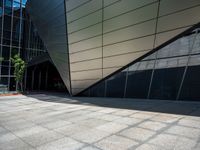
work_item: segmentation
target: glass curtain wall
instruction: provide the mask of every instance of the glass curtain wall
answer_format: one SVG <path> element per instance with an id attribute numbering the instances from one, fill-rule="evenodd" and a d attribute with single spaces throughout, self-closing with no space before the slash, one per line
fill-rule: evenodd
<path id="1" fill-rule="evenodd" d="M 25 23 L 24 27 L 25 26 L 24 30 L 25 30 L 24 34 L 24 38 L 27 40 L 24 40 L 25 56 L 26 61 L 28 62 L 32 60 L 33 58 L 44 54 L 45 53 L 47 53 L 46 47 L 45 47 L 43 42 L 40 37 L 37 30 L 33 24 L 33 23 L 30 18 L 28 14 L 27 13 L 25 14 L 26 18 Z"/>
<path id="2" fill-rule="evenodd" d="M 134 98 L 151 99 L 176 100 L 200 100 L 199 88 L 200 90 L 200 77 L 199 79 L 200 71 L 200 29 L 198 28 L 193 31 L 179 38 L 179 39 L 164 47 L 138 62 L 130 66 L 124 70 L 115 74 L 107 79 L 99 83 L 81 94 L 85 96 L 114 97 Z"/>
<path id="3" fill-rule="evenodd" d="M 43 43 L 39 36 L 37 31 L 34 27 L 28 15 L 25 10 L 25 8 L 26 0 L 0 0 L 0 51 L 0 55 L 3 59 L 4 60 L 0 62 L 0 85 L 6 86 L 8 90 L 13 91 L 17 90 L 16 89 L 16 84 L 14 78 L 14 69 L 13 65 L 10 60 L 10 58 L 17 54 L 20 54 L 22 58 L 26 60 L 27 62 L 31 60 L 32 58 L 42 54 L 46 52 L 46 48 L 45 48 Z"/>
<path id="4" fill-rule="evenodd" d="M 22 0 L 0 0 L 0 51 L 0 55 L 3 59 L 3 60 L 0 64 L 0 84 L 7 86 L 9 90 L 15 90 L 15 85 L 13 71 L 13 66 L 10 60 L 10 58 L 14 56 L 16 54 L 21 54 L 22 47 L 22 43 L 23 39 L 22 40 L 23 24 L 24 18 L 23 13 L 23 9 L 25 6 L 26 0 L 20 1 Z"/>

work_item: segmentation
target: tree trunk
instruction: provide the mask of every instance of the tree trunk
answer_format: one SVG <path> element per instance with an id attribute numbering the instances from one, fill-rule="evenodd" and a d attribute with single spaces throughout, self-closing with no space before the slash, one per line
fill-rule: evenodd
<path id="1" fill-rule="evenodd" d="M 23 92 L 23 84 L 24 83 L 20 82 L 21 92 Z"/>
<path id="2" fill-rule="evenodd" d="M 16 81 L 16 90 L 18 93 L 18 81 Z"/>

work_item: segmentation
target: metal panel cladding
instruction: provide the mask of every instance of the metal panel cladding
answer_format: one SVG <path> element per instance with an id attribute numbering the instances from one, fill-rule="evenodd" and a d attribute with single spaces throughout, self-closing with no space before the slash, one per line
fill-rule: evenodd
<path id="1" fill-rule="evenodd" d="M 56 67 L 69 91 L 70 92 L 71 92 L 70 83 L 69 67 L 68 50 L 67 38 L 66 33 L 67 33 L 66 28 L 66 24 L 65 5 L 65 1 L 63 0 L 30 0 L 27 5 L 27 9 L 30 14 L 30 16 L 40 35 L 46 46 L 49 54 L 53 62 Z"/>

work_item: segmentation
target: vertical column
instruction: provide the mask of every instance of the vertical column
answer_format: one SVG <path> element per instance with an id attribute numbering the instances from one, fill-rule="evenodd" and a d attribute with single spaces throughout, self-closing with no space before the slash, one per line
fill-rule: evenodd
<path id="1" fill-rule="evenodd" d="M 125 70 L 127 70 L 126 73 L 125 85 L 124 89 L 124 93 L 123 98 L 127 97 L 126 96 L 127 84 L 128 79 L 129 67 Z"/>
<path id="2" fill-rule="evenodd" d="M 108 96 L 107 95 L 107 78 L 105 81 L 105 86 L 104 97 Z"/>
<path id="3" fill-rule="evenodd" d="M 34 69 L 32 71 L 32 77 L 31 88 L 32 92 L 34 88 L 34 83 L 35 71 L 36 67 L 34 67 Z"/>
<path id="4" fill-rule="evenodd" d="M 1 33 L 1 39 L 0 44 L 1 42 L 0 49 L 0 57 L 2 57 L 3 45 L 2 47 L 3 43 L 3 30 L 4 20 L 4 16 L 3 18 L 4 14 L 4 0 L 2 0 L 2 19 L 1 26 L 2 27 L 1 30 L 2 35 Z M 1 68 L 2 62 L 0 62 L 0 82 L 1 80 Z"/>
<path id="5" fill-rule="evenodd" d="M 189 44 L 188 57 L 186 65 L 184 71 L 181 82 L 177 95 L 176 100 L 178 100 L 179 99 L 182 88 L 185 78 L 188 68 L 189 63 L 190 61 L 191 55 L 195 42 L 196 38 L 198 34 L 198 30 L 196 30 L 196 32 L 192 41 L 192 44 L 190 48 L 190 42 Z"/>
<path id="6" fill-rule="evenodd" d="M 20 47 L 21 49 L 21 45 L 22 31 L 22 19 L 23 21 L 22 16 L 22 0 L 20 0 L 20 22 L 19 35 L 19 51 L 18 49 L 19 54 L 21 54 Z"/>
<path id="7" fill-rule="evenodd" d="M 41 72 L 40 70 L 39 75 L 38 88 L 40 91 L 41 87 Z"/>
<path id="8" fill-rule="evenodd" d="M 48 79 L 48 74 L 49 66 L 47 66 L 47 68 L 45 76 L 45 88 L 47 91 Z"/>
<path id="9" fill-rule="evenodd" d="M 103 49 L 104 51 L 103 43 L 103 39 L 104 25 L 104 0 L 102 0 L 102 36 L 101 34 L 102 38 L 101 41 L 102 39 L 102 80 L 104 78 L 103 73 L 103 67 L 104 69 L 103 62 L 103 56 L 104 58 L 103 54 L 104 56 Z"/>
<path id="10" fill-rule="evenodd" d="M 155 58 L 152 72 L 149 86 L 147 98 L 148 100 L 150 97 L 151 90 L 153 78 L 154 76 L 155 68 L 157 61 L 157 55 L 158 51 L 156 51 L 155 54 Z M 160 0 L 159 0 L 158 4 L 157 13 L 156 22 L 155 31 L 155 35 L 154 39 L 153 48 L 155 48 L 156 40 L 157 29 L 158 21 L 159 14 L 160 8 Z"/>
<path id="11" fill-rule="evenodd" d="M 12 39 L 13 35 L 13 22 L 14 10 L 13 3 L 14 3 L 12 0 L 12 5 L 11 3 L 12 7 L 11 21 L 11 30 L 10 43 L 10 55 L 9 53 L 11 59 L 12 56 L 12 41 L 13 37 Z M 7 73 L 9 73 L 8 77 L 9 75 L 8 80 L 8 90 L 10 90 L 10 86 L 11 74 L 11 69 L 12 63 L 10 59 L 9 61 L 9 72 Z"/>
<path id="12" fill-rule="evenodd" d="M 28 90 L 27 89 L 27 70 L 28 68 L 26 66 L 25 70 L 24 83 L 24 91 Z"/>

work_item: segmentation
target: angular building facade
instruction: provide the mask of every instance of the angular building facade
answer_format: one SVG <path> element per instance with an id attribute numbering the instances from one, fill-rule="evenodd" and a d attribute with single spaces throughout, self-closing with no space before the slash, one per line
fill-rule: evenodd
<path id="1" fill-rule="evenodd" d="M 199 58 L 200 48 L 199 26 L 200 20 L 200 0 L 101 0 L 45 0 L 41 1 L 35 0 L 29 0 L 26 6 L 26 10 L 44 45 L 51 59 L 52 64 L 56 67 L 66 87 L 71 95 L 89 96 L 114 97 L 160 99 L 186 99 L 198 100 L 200 96 L 197 89 L 200 89 L 200 79 L 198 79 L 200 62 Z"/>

